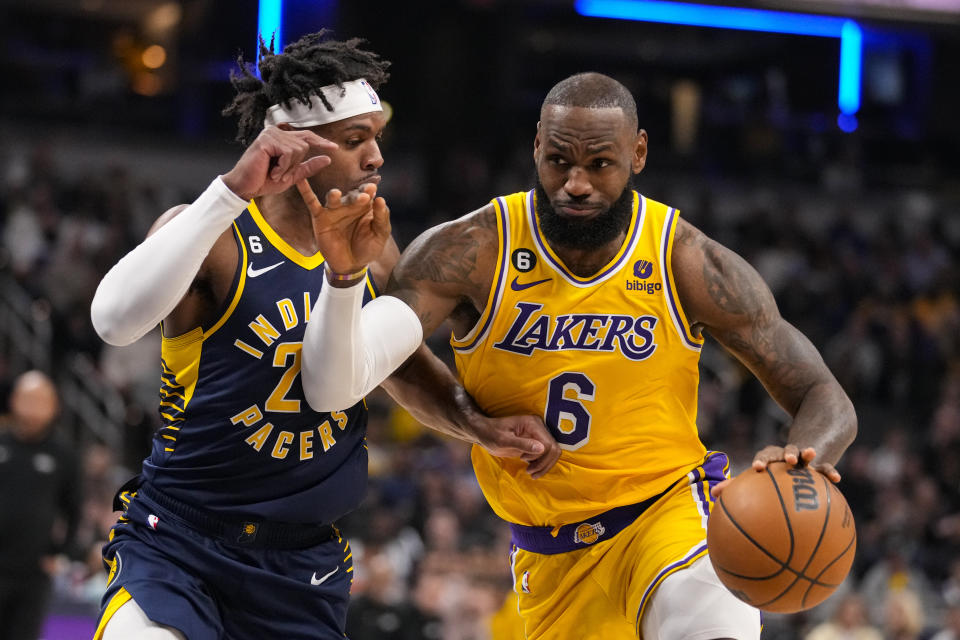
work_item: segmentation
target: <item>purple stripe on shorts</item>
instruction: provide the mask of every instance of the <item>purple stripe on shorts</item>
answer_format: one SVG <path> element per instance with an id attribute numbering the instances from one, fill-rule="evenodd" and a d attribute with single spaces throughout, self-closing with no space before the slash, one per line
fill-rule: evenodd
<path id="1" fill-rule="evenodd" d="M 655 578 L 648 586 L 641 600 L 637 615 L 636 625 L 640 625 L 640 617 L 645 607 L 645 605 L 653 590 L 665 577 L 674 571 L 692 563 L 694 560 L 706 550 L 706 543 L 704 542 L 683 558 L 669 565 L 659 572 Z"/>
<path id="2" fill-rule="evenodd" d="M 510 523 L 512 544 L 524 550 L 547 555 L 562 553 L 587 548 L 598 542 L 610 539 L 632 523 L 648 508 L 671 489 L 673 484 L 661 493 L 639 503 L 618 507 L 578 523 L 561 526 L 556 536 L 552 534 L 553 528 L 528 526 Z"/>

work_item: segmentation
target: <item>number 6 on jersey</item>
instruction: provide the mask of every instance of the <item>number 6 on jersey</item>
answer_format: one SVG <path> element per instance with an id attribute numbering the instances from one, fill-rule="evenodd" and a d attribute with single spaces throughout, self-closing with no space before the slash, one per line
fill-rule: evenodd
<path id="1" fill-rule="evenodd" d="M 586 444 L 589 438 L 591 415 L 581 401 L 594 401 L 595 385 L 585 374 L 577 372 L 564 372 L 551 379 L 548 385 L 547 399 L 544 416 L 545 424 L 560 446 L 566 450 L 575 450 Z"/>

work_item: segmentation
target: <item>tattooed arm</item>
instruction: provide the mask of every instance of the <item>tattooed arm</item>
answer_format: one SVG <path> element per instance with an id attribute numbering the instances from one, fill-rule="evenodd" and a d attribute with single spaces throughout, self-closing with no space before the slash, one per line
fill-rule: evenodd
<path id="1" fill-rule="evenodd" d="M 793 418 L 786 447 L 769 446 L 757 452 L 753 467 L 761 471 L 769 462 L 783 460 L 795 465 L 801 460 L 808 462 L 836 482 L 840 478 L 834 466 L 856 435 L 857 421 L 853 405 L 812 344 L 803 334 L 781 317 L 771 292 L 756 271 L 744 260 L 681 219 L 677 228 L 673 250 L 672 265 L 680 301 L 695 332 L 707 331 L 754 373 L 770 394 Z"/>
<path id="2" fill-rule="evenodd" d="M 323 287 L 304 337 L 302 367 L 304 390 L 308 401 L 315 410 L 332 410 L 352 405 L 382 382 L 387 392 L 424 424 L 461 440 L 481 444 L 494 455 L 526 459 L 528 473 L 536 477 L 546 472 L 559 456 L 560 450 L 538 416 L 491 418 L 482 413 L 445 364 L 420 343 L 423 335 L 430 335 L 448 317 L 459 335 L 467 333 L 485 306 L 496 263 L 498 243 L 495 212 L 491 204 L 460 219 L 433 228 L 414 241 L 398 261 L 384 295 L 360 308 L 358 284 L 345 288 Z"/>
<path id="3" fill-rule="evenodd" d="M 408 304 L 420 319 L 425 335 L 430 335 L 447 319 L 458 337 L 466 335 L 477 321 L 486 304 L 496 268 L 498 245 L 495 210 L 492 204 L 459 219 L 428 230 L 408 246 L 394 270 L 386 292 Z M 505 457 L 520 457 L 528 462 L 527 472 L 536 478 L 547 472 L 559 458 L 560 449 L 538 416 L 517 416 L 490 418 L 483 413 L 446 365 L 423 344 L 418 351 L 383 384 L 388 393 L 425 425 L 462 440 L 480 444 L 494 455 Z"/>

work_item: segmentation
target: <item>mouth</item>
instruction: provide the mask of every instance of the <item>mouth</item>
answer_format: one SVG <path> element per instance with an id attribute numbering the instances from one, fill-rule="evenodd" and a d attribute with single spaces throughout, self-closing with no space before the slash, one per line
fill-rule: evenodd
<path id="1" fill-rule="evenodd" d="M 379 186 L 382 179 L 382 176 L 378 174 L 372 174 L 364 178 L 357 183 L 357 188 L 365 184 L 373 184 Z"/>
<path id="2" fill-rule="evenodd" d="M 580 218 L 585 218 L 593 216 L 600 212 L 601 206 L 586 204 L 565 203 L 555 205 L 555 210 L 562 215 L 569 217 Z"/>

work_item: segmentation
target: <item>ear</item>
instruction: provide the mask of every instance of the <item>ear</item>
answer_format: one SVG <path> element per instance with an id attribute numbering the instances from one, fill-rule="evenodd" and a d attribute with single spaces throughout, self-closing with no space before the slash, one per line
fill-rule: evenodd
<path id="1" fill-rule="evenodd" d="M 647 132 L 641 128 L 636 137 L 631 167 L 634 174 L 639 174 L 645 166 L 648 146 L 648 141 Z"/>
<path id="2" fill-rule="evenodd" d="M 540 135 L 541 127 L 541 121 L 537 121 L 537 128 L 534 141 L 534 159 L 536 162 L 537 155 L 540 149 L 541 145 Z"/>

